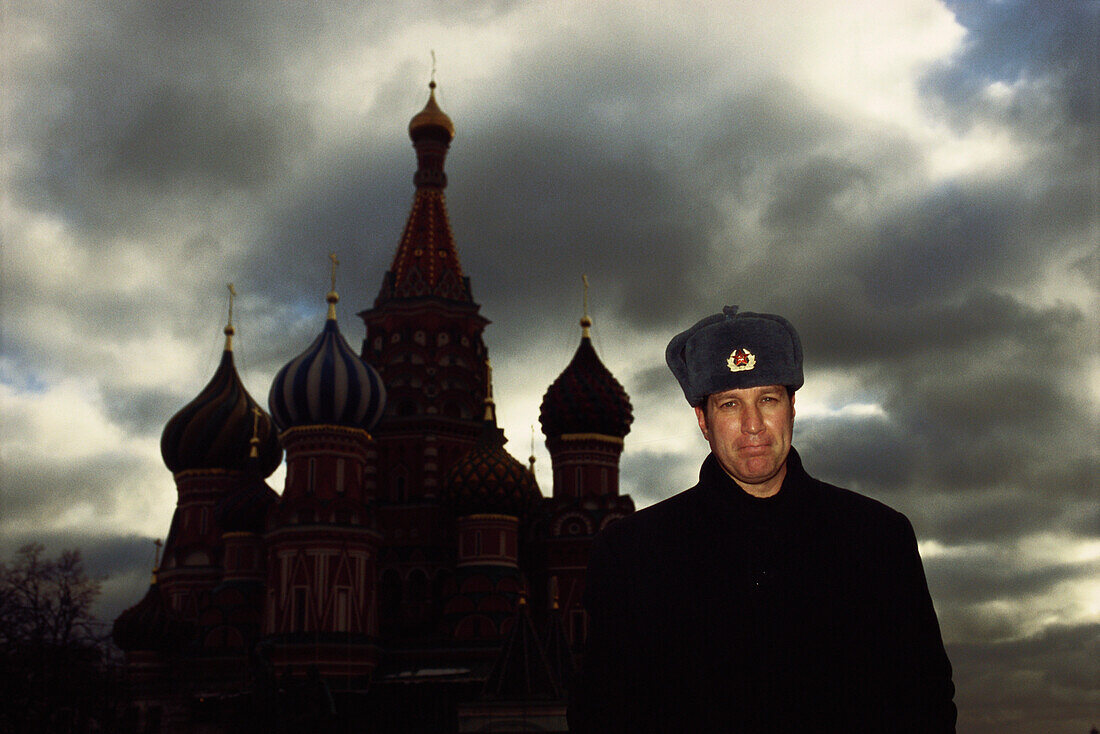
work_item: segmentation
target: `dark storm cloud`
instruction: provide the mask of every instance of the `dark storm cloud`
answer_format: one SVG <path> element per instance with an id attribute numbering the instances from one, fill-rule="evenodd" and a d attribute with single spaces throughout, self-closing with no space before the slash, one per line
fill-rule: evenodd
<path id="1" fill-rule="evenodd" d="M 906 513 L 913 521 L 919 536 L 947 543 L 974 542 L 1004 542 L 1054 526 L 1092 534 L 1089 498 L 1094 496 L 1100 467 L 1091 448 L 1075 444 L 1055 450 L 1046 440 L 1024 445 L 1019 439 L 1029 428 L 1009 421 L 991 422 L 995 435 L 987 438 L 979 434 L 992 430 L 989 424 L 967 429 L 944 418 L 941 423 L 929 425 L 928 404 L 935 396 L 930 389 L 907 396 L 918 415 L 808 417 L 796 419 L 795 443 L 811 473 L 827 481 L 871 495 Z M 1066 435 L 1074 421 L 1089 420 L 1086 409 L 1068 413 L 1068 422 L 1038 431 L 1042 434 Z M 975 401 L 976 393 L 946 398 L 953 411 Z M 999 392 L 970 407 L 980 416 L 986 402 L 1012 400 Z"/>
<path id="2" fill-rule="evenodd" d="M 1075 626 L 1053 626 L 1040 634 L 1021 640 L 997 643 L 952 644 L 947 647 L 958 684 L 959 730 L 979 734 L 1029 734 L 1040 731 L 1056 734 L 1076 734 L 1087 731 L 1096 724 L 1096 712 L 1100 705 L 1096 682 L 1100 675 L 1100 624 Z"/>
<path id="3" fill-rule="evenodd" d="M 934 580 L 934 591 L 939 598 L 950 599 L 953 605 L 962 605 L 1048 593 L 1057 585 L 1069 581 L 1086 582 L 1095 575 L 1097 569 L 1086 564 L 1074 563 L 1057 563 L 1035 567 L 1024 566 L 1007 547 L 995 545 L 984 545 L 960 557 L 953 555 L 935 555 L 924 559 L 925 572 Z"/>
<path id="4" fill-rule="evenodd" d="M 631 392 L 640 395 L 647 395 L 664 394 L 670 397 L 677 396 L 682 399 L 683 397 L 672 374 L 664 363 L 662 351 L 660 363 L 637 371 L 631 377 Z M 691 324 L 685 324 L 683 328 L 688 328 Z M 671 331 L 668 338 L 674 336 Z M 686 409 L 688 404 L 684 403 Z"/>
<path id="5" fill-rule="evenodd" d="M 628 487 L 636 507 L 640 508 L 669 497 L 694 485 L 698 480 L 698 466 L 697 459 L 690 459 L 686 461 L 684 456 L 675 453 L 641 449 L 634 449 L 624 454 L 621 462 L 620 477 L 622 486 Z M 699 451 L 699 456 L 703 455 L 704 451 Z"/>
<path id="6" fill-rule="evenodd" d="M 147 538 L 134 535 L 106 535 L 86 530 L 61 532 L 37 531 L 31 536 L 6 537 L 0 545 L 0 557 L 8 560 L 24 543 L 35 542 L 41 544 L 47 557 L 53 557 L 67 550 L 80 550 L 89 577 L 100 580 L 132 572 L 139 566 L 147 573 L 152 570 L 154 558 L 153 538 Z"/>
<path id="7" fill-rule="evenodd" d="M 1009 83 L 1042 79 L 1056 89 L 1058 110 L 1069 121 L 1095 127 L 1098 121 L 1096 91 L 1100 75 L 1100 62 L 1095 52 L 1097 39 L 1100 35 L 1100 6 L 1090 0 L 1070 0 L 1059 4 L 1057 13 L 1042 4 L 1019 1 L 992 3 L 975 0 L 951 0 L 948 4 L 955 11 L 958 20 L 970 30 L 967 43 L 955 58 L 930 72 L 926 81 L 927 90 L 941 97 L 957 112 L 968 113 L 980 107 L 976 99 L 991 80 Z"/>
<path id="8" fill-rule="evenodd" d="M 3 515 L 0 519 L 5 534 L 13 533 L 13 522 L 38 525 L 50 522 L 78 503 L 89 503 L 95 507 L 96 512 L 108 516 L 114 513 L 121 498 L 118 491 L 118 478 L 133 474 L 144 468 L 143 460 L 129 454 L 108 453 L 83 459 L 78 462 L 20 457 L 16 460 L 9 460 L 2 475 L 2 501 Z M 13 451 L 8 453 L 15 459 L 18 455 Z"/>
<path id="9" fill-rule="evenodd" d="M 832 483 L 865 492 L 870 488 L 875 492 L 888 494 L 909 483 L 920 452 L 900 426 L 881 416 L 874 415 L 863 417 L 840 416 L 800 418 L 796 420 L 795 443 L 808 470 L 812 474 Z"/>
<path id="10" fill-rule="evenodd" d="M 942 191 L 936 191 L 915 207 L 886 218 L 881 224 L 881 233 L 872 252 L 860 253 L 857 273 L 872 307 L 895 306 L 905 307 L 928 301 L 939 302 L 950 299 L 976 281 L 987 281 L 1010 265 L 1020 244 L 1009 239 L 1007 234 L 1019 230 L 1018 213 L 1022 203 L 1015 194 L 985 192 L 949 187 Z"/>
<path id="11" fill-rule="evenodd" d="M 27 543 L 40 543 L 44 548 L 44 557 L 52 558 L 67 550 L 80 550 L 87 576 L 100 583 L 100 594 L 93 606 L 92 612 L 100 622 L 102 631 L 108 633 L 114 620 L 120 613 L 140 600 L 149 583 L 155 557 L 154 539 L 135 535 L 106 535 L 88 531 L 36 532 L 16 535 L 6 534 L 0 542 L 0 560 L 10 561 L 18 548 Z"/>
<path id="12" fill-rule="evenodd" d="M 1093 529 L 1060 523 L 1069 508 L 1083 509 L 1082 503 L 1059 497 L 1042 487 L 1022 487 L 1002 486 L 982 491 L 959 492 L 960 487 L 950 486 L 940 490 L 914 482 L 907 493 L 889 500 L 910 517 L 921 538 L 932 538 L 948 544 L 985 543 L 1004 543 L 1010 546 L 1022 537 L 1057 526 L 1069 532 L 1091 533 Z"/>
<path id="13" fill-rule="evenodd" d="M 567 134 L 553 129 L 530 127 L 517 121 L 502 135 L 483 135 L 469 142 L 468 162 L 452 178 L 462 183 L 462 193 L 450 197 L 452 215 L 473 235 L 471 243 L 460 243 L 463 261 L 486 305 L 508 303 L 508 310 L 520 316 L 510 328 L 525 327 L 537 313 L 574 313 L 580 273 L 615 289 L 597 294 L 603 304 L 611 303 L 633 323 L 649 324 L 669 317 L 661 303 L 689 293 L 691 276 L 703 263 L 698 254 L 709 238 L 705 202 L 693 201 L 690 192 L 643 153 L 618 157 L 608 148 L 608 131 L 574 129 Z"/>
<path id="14" fill-rule="evenodd" d="M 1022 365 L 1048 372 L 1080 367 L 1079 340 L 1088 336 L 1084 313 L 1070 304 L 1044 305 L 1029 304 L 1003 292 L 994 292 L 975 282 L 957 299 L 930 302 L 911 307 L 877 308 L 850 292 L 832 292 L 827 284 L 821 292 L 806 293 L 791 315 L 800 331 L 809 365 L 830 367 L 881 366 L 888 377 L 897 366 L 909 365 L 913 372 L 938 375 L 937 367 L 946 360 L 959 365 L 973 363 L 975 352 L 991 364 Z M 1007 361 L 1002 351 L 1006 345 L 1020 351 L 1019 362 Z"/>
<path id="15" fill-rule="evenodd" d="M 836 204 L 838 198 L 848 190 L 869 184 L 869 171 L 844 159 L 830 156 L 818 156 L 776 172 L 776 178 L 782 180 L 775 197 L 768 204 L 763 217 L 763 223 L 770 228 L 782 227 L 793 230 L 801 230 L 815 226 Z"/>
<path id="16" fill-rule="evenodd" d="M 37 89 L 23 92 L 32 99 L 47 94 L 56 102 L 29 108 L 21 132 L 41 154 L 40 169 L 29 171 L 19 189 L 40 194 L 34 203 L 65 212 L 70 222 L 111 232 L 126 231 L 138 223 L 154 227 L 165 195 L 199 197 L 236 188 L 257 186 L 279 172 L 292 144 L 301 145 L 308 139 L 303 107 L 268 94 L 247 75 L 247 64 L 256 62 L 277 75 L 278 69 L 245 38 L 235 37 L 240 17 L 213 18 L 211 13 L 172 13 L 159 3 L 143 3 L 102 9 L 114 22 L 80 23 L 78 18 L 51 39 L 68 53 L 55 55 L 31 70 L 39 76 Z"/>
<path id="17" fill-rule="evenodd" d="M 395 251 L 413 198 L 412 176 L 415 169 L 415 155 L 407 139 L 397 130 L 385 146 L 365 154 L 355 140 L 337 148 L 309 181 L 303 183 L 284 209 L 274 213 L 255 247 L 266 255 L 258 259 L 245 280 L 269 297 L 283 301 L 300 301 L 304 308 L 315 307 L 324 309 L 324 295 L 329 286 L 329 252 L 336 252 L 339 258 L 338 286 L 345 318 L 352 318 L 355 312 L 371 305 Z M 364 146 L 377 146 L 377 141 L 362 141 Z"/>
<path id="18" fill-rule="evenodd" d="M 106 387 L 103 392 L 103 403 L 111 422 L 123 427 L 131 435 L 138 436 L 159 435 L 163 429 L 166 422 L 166 416 L 170 416 L 183 407 L 177 392 L 159 388 L 142 390 L 129 386 L 116 385 Z"/>

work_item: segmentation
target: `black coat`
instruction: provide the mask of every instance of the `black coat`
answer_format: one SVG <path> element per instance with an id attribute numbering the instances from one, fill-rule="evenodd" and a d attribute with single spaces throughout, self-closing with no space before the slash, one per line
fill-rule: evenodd
<path id="1" fill-rule="evenodd" d="M 741 490 L 711 456 L 703 463 L 698 486 L 612 524 L 595 539 L 584 593 L 590 629 L 581 674 L 572 687 L 569 720 L 573 732 L 953 732 L 956 712 L 949 666 L 910 523 L 903 515 L 878 502 L 809 477 L 792 448 L 780 493 L 760 500 Z"/>

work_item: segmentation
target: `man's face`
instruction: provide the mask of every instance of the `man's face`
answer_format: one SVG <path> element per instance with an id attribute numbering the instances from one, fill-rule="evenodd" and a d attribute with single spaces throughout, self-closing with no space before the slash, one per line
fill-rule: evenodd
<path id="1" fill-rule="evenodd" d="M 791 444 L 794 413 L 794 400 L 785 387 L 776 385 L 728 390 L 710 395 L 704 405 L 695 409 L 700 429 L 721 466 L 745 491 L 756 496 L 769 496 L 778 492 L 786 472 L 786 460 Z"/>

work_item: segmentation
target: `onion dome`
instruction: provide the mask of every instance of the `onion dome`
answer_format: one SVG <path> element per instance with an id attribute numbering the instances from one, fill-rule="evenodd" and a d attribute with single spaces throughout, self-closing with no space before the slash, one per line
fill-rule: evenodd
<path id="1" fill-rule="evenodd" d="M 188 623 L 172 614 L 165 604 L 158 586 L 154 580 L 141 602 L 126 610 L 115 620 L 112 630 L 112 637 L 119 648 L 127 652 L 168 650 L 178 647 L 187 640 L 192 631 Z"/>
<path id="2" fill-rule="evenodd" d="M 265 477 L 275 471 L 282 459 L 282 451 L 271 419 L 245 389 L 235 368 L 232 347 L 233 326 L 230 322 L 225 328 L 226 342 L 220 363 L 212 378 L 199 395 L 171 418 L 166 425 L 161 438 L 161 451 L 164 462 L 173 473 L 198 469 L 213 469 L 256 472 Z M 259 439 L 254 457 L 250 457 L 253 437 Z"/>
<path id="3" fill-rule="evenodd" d="M 268 510 L 278 501 L 278 494 L 262 481 L 257 480 L 248 482 L 222 499 L 215 508 L 215 519 L 224 532 L 248 532 L 258 534 L 264 533 Z"/>
<path id="4" fill-rule="evenodd" d="M 339 298 L 334 288 L 326 295 L 329 306 L 328 316 L 321 333 L 304 352 L 285 365 L 276 375 L 269 394 L 269 406 L 273 417 L 280 430 L 298 426 L 319 425 L 336 425 L 370 430 L 382 416 L 385 402 L 385 389 L 379 374 L 356 354 L 341 333 L 337 325 L 335 307 Z M 331 255 L 335 271 L 336 257 Z"/>
<path id="5" fill-rule="evenodd" d="M 570 363 L 551 385 L 545 394 L 541 405 L 540 420 L 544 434 L 550 437 L 572 434 L 594 433 L 622 438 L 629 432 L 633 419 L 631 402 L 624 389 L 598 357 L 592 345 L 589 330 L 591 323 L 586 314 L 581 320 L 582 332 L 581 342 Z"/>
<path id="6" fill-rule="evenodd" d="M 486 400 L 486 414 L 480 435 L 475 445 L 453 466 L 446 479 L 443 497 L 454 509 L 457 516 L 477 514 L 500 514 L 518 517 L 526 515 L 536 496 L 541 497 L 533 475 L 529 469 L 504 449 L 506 439 L 497 425 L 491 391 Z"/>
<path id="7" fill-rule="evenodd" d="M 415 142 L 422 137 L 430 137 L 443 140 L 446 144 L 453 140 L 455 133 L 455 127 L 450 117 L 442 111 L 435 99 L 434 92 L 436 84 L 433 79 L 429 85 L 430 93 L 429 98 L 424 108 L 411 119 L 408 128 L 409 137 Z"/>

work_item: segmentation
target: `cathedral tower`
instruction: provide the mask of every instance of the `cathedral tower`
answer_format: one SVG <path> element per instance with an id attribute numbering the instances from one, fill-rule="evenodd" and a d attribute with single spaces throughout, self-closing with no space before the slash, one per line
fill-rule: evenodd
<path id="1" fill-rule="evenodd" d="M 444 164 L 455 126 L 437 104 L 433 80 L 426 106 L 412 118 L 407 129 L 417 156 L 414 199 L 403 233 L 372 309 L 359 313 L 368 328 L 361 355 L 379 371 L 388 391 L 387 409 L 374 434 L 376 439 L 366 487 L 379 501 L 379 525 L 385 530 L 385 552 L 381 561 L 382 615 L 383 634 L 390 637 L 422 637 L 442 634 L 440 620 L 442 592 L 454 563 L 453 550 L 453 525 L 439 496 L 449 469 L 474 445 L 481 428 L 481 415 L 486 389 L 482 367 L 487 355 L 481 332 L 489 322 L 481 316 L 460 263 L 446 210 Z"/>
<path id="2" fill-rule="evenodd" d="M 624 389 L 598 357 L 591 342 L 591 320 L 588 316 L 586 307 L 581 322 L 581 341 L 570 363 L 548 389 L 542 401 L 540 420 L 553 465 L 553 496 L 544 503 L 541 532 L 542 561 L 548 577 L 547 602 L 557 600 L 555 612 L 560 615 L 571 643 L 575 649 L 583 644 L 587 631 L 587 621 L 582 603 L 585 572 L 592 540 L 596 533 L 611 522 L 634 511 L 633 500 L 619 494 L 619 459 L 633 419 L 631 403 Z"/>
<path id="3" fill-rule="evenodd" d="M 451 470 L 446 480 L 444 499 L 455 515 L 457 559 L 454 582 L 447 590 L 446 620 L 457 640 L 499 640 L 508 630 L 524 582 L 519 567 L 521 520 L 529 517 L 541 498 L 531 472 L 504 449 L 506 438 L 498 426 L 490 385 L 481 432 L 475 445 Z"/>
<path id="4" fill-rule="evenodd" d="M 335 260 L 333 255 L 333 289 L 328 295 L 328 316 L 322 332 L 305 351 L 282 368 L 271 385 L 269 404 L 287 454 L 286 488 L 270 517 L 266 539 L 268 572 L 265 629 L 276 668 L 305 674 L 307 666 L 315 667 L 322 676 L 345 680 L 350 687 L 361 687 L 377 663 L 377 557 L 380 540 L 366 484 L 367 455 L 371 444 L 370 430 L 381 416 L 386 396 L 377 372 L 358 357 L 341 334 L 336 321 Z"/>
<path id="5" fill-rule="evenodd" d="M 222 530 L 217 523 L 216 510 L 221 502 L 246 485 L 260 483 L 278 467 L 282 454 L 271 418 L 262 411 L 244 387 L 234 365 L 232 340 L 235 331 L 232 325 L 230 305 L 230 320 L 224 330 L 226 338 L 221 361 L 213 377 L 199 395 L 169 420 L 162 434 L 161 449 L 164 462 L 173 473 L 178 492 L 178 501 L 166 542 L 158 576 L 160 588 L 169 608 L 187 620 L 194 621 L 209 602 L 210 593 L 222 578 L 223 545 Z"/>

